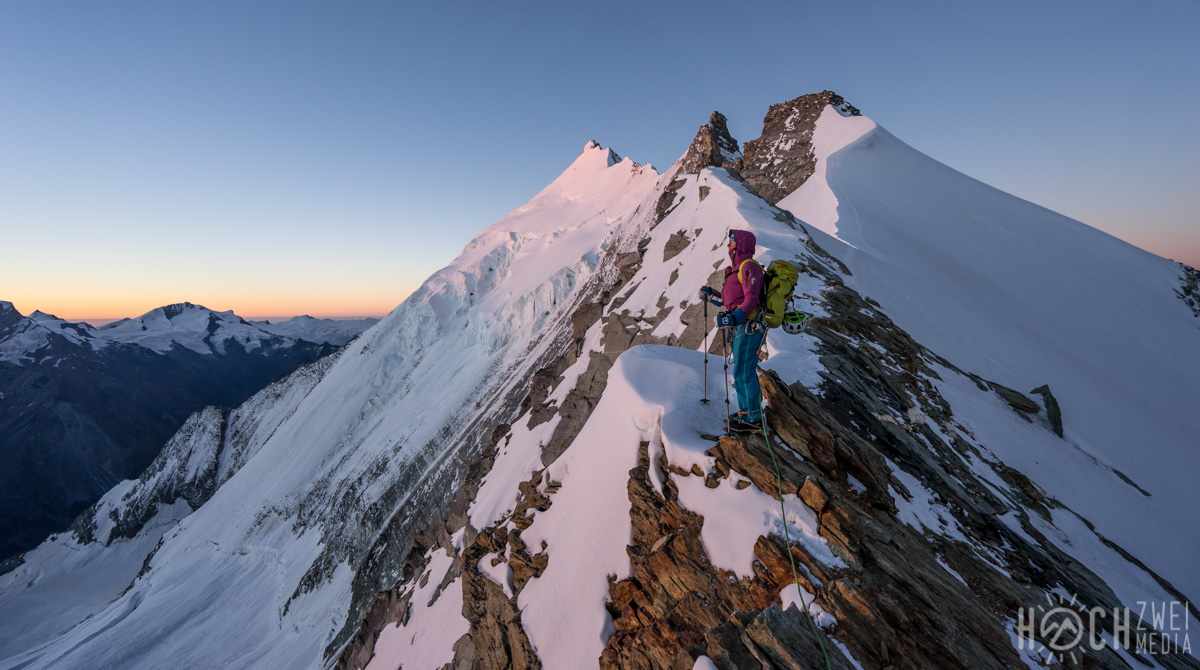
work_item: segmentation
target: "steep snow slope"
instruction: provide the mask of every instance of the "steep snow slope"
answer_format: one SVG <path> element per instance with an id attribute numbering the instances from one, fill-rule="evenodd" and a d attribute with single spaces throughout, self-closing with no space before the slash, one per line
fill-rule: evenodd
<path id="1" fill-rule="evenodd" d="M 1192 559 L 1200 550 L 1200 528 L 1190 518 L 1200 506 L 1200 489 L 1191 482 L 1200 465 L 1200 412 L 1196 411 L 1197 384 L 1200 380 L 1200 322 L 1176 293 L 1184 281 L 1181 267 L 1083 224 L 980 183 L 912 149 L 865 117 L 844 117 L 828 107 L 816 125 L 813 141 L 819 167 L 813 177 L 778 203 L 815 228 L 820 243 L 850 267 L 847 284 L 879 302 L 896 322 L 926 345 L 959 366 L 1022 392 L 1048 383 L 1062 410 L 1065 440 L 1040 446 L 1011 440 L 999 456 L 1096 523 L 1099 531 L 1163 574 L 1194 600 L 1200 599 L 1200 578 Z M 1138 505 L 1117 502 L 1136 492 L 1129 486 L 1095 487 L 1073 476 L 1075 464 L 1090 459 L 1121 472 L 1152 497 Z"/>
<path id="2" fill-rule="evenodd" d="M 164 534 L 202 504 L 256 452 L 331 367 L 336 355 L 303 367 L 283 381 L 270 385 L 234 411 L 211 407 L 192 415 L 138 480 L 126 480 L 115 487 L 79 518 L 71 532 L 58 534 L 24 556 L 24 564 L 0 578 L 0 609 L 4 633 L 0 638 L 0 659 L 20 651 L 37 657 L 39 647 L 53 642 L 77 623 L 97 615 L 121 597 L 132 585 Z M 170 605 L 157 614 L 170 619 Z"/>
<path id="3" fill-rule="evenodd" d="M 542 329 L 552 314 L 561 319 L 567 297 L 591 272 L 622 221 L 650 196 L 659 175 L 590 142 L 571 167 L 528 204 L 487 229 L 448 267 L 435 274 L 399 308 L 349 346 L 313 389 L 298 400 L 254 455 L 199 508 L 166 533 L 141 576 L 118 599 L 86 620 L 60 619 L 47 629 L 61 631 L 51 640 L 6 640 L 6 649 L 29 644 L 0 667 L 178 666 L 185 651 L 189 662 L 215 667 L 316 667 L 350 611 L 356 568 L 370 594 L 397 557 L 388 557 L 372 571 L 361 564 L 378 559 L 376 542 L 408 542 L 389 522 L 414 525 L 422 520 L 406 508 L 422 495 L 435 501 L 429 515 L 440 516 L 437 500 L 453 493 L 427 474 L 443 459 L 476 438 L 470 431 L 484 412 L 496 411 L 507 390 L 524 377 L 521 366 L 537 360 L 536 342 L 553 339 Z M 24 578 L 16 573 L 5 577 L 11 589 Z M 103 552 L 101 545 L 88 544 L 84 551 Z"/>

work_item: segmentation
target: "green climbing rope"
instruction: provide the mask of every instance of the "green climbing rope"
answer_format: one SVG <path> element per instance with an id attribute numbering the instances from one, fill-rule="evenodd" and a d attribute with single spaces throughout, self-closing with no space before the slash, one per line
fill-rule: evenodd
<path id="1" fill-rule="evenodd" d="M 787 552 L 797 590 L 797 594 L 801 601 L 803 612 L 819 645 L 825 661 L 826 670 L 831 670 L 831 663 L 822 638 L 808 609 L 809 605 L 804 602 L 803 590 L 800 584 L 795 559 L 792 553 L 790 537 L 783 498 L 782 477 L 771 443 L 765 407 L 765 402 L 760 396 L 760 409 L 763 428 L 763 438 L 773 463 L 777 478 L 777 485 L 781 510 L 781 515 Z M 766 348 L 766 336 L 763 340 L 763 347 Z"/>

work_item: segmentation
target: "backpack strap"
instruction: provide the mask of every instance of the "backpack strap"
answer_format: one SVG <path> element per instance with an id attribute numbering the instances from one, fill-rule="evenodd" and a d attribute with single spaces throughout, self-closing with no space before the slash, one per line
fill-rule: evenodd
<path id="1" fill-rule="evenodd" d="M 739 266 L 738 269 L 738 279 L 740 283 L 744 281 L 743 271 L 746 264 L 752 262 L 760 267 L 761 271 L 762 267 L 761 263 L 752 258 L 744 260 Z"/>

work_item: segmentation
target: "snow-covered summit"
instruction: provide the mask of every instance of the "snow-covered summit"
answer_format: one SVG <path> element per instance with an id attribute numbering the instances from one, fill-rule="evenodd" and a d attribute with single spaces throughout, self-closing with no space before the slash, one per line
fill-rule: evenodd
<path id="1" fill-rule="evenodd" d="M 71 344 L 99 350 L 116 343 L 138 345 L 159 353 L 168 353 L 175 345 L 202 354 L 225 353 L 225 339 L 235 339 L 247 350 L 255 349 L 268 340 L 283 341 L 276 335 L 254 326 L 230 311 L 217 312 L 189 303 L 180 303 L 156 308 L 139 317 L 122 319 L 97 328 L 85 323 L 73 323 L 40 311 L 35 311 L 24 319 L 20 334 L 9 332 L 3 345 L 9 360 L 31 360 L 33 352 L 49 344 L 51 335 L 59 335 Z M 9 302 L 8 312 L 16 313 Z"/>
<path id="2" fill-rule="evenodd" d="M 101 341 L 136 344 L 161 353 L 169 352 L 175 345 L 201 354 L 226 353 L 227 342 L 233 341 L 248 352 L 263 346 L 272 347 L 297 340 L 341 346 L 375 323 L 376 319 L 348 320 L 316 319 L 309 316 L 296 317 L 279 323 L 247 321 L 230 310 L 219 312 L 188 302 L 184 302 L 156 308 L 136 318 L 119 320 L 90 331 L 91 335 Z"/>
<path id="3" fill-rule="evenodd" d="M 61 336 L 68 343 L 99 351 L 112 344 L 130 344 L 140 346 L 160 354 L 170 353 L 175 346 L 203 355 L 227 353 L 228 341 L 233 341 L 248 352 L 264 346 L 272 348 L 303 340 L 311 343 L 341 346 L 374 324 L 378 319 L 319 319 L 303 316 L 276 323 L 247 321 L 230 310 L 219 312 L 187 302 L 158 307 L 138 317 L 122 319 L 97 328 L 85 323 L 70 322 L 39 310 L 24 318 L 10 302 L 0 302 L 0 360 L 18 364 L 36 359 L 34 353 L 50 345 L 54 336 Z"/>
<path id="4" fill-rule="evenodd" d="M 137 344 L 161 353 L 167 352 L 174 346 L 180 346 L 202 354 L 225 353 L 226 340 L 233 339 L 248 350 L 255 349 L 274 336 L 250 324 L 231 311 L 217 312 L 200 305 L 184 302 L 156 308 L 138 317 L 111 322 L 96 330 L 96 336 L 105 340 Z"/>
<path id="5" fill-rule="evenodd" d="M 452 330 L 451 323 L 471 311 L 475 314 L 466 326 L 479 337 L 489 339 L 492 351 L 508 343 L 513 328 L 537 329 L 554 308 L 593 271 L 620 229 L 620 222 L 627 220 L 658 183 L 659 175 L 650 166 L 642 165 L 590 141 L 567 169 L 526 204 L 514 210 L 478 234 L 447 267 L 435 273 L 416 293 L 384 320 L 413 335 L 413 344 L 422 346 L 440 330 Z M 437 329 L 426 326 L 436 321 Z"/>
<path id="6" fill-rule="evenodd" d="M 0 300 L 0 321 L 12 319 L 12 315 L 15 314 L 19 317 L 20 315 L 13 304 L 8 301 L 4 301 Z"/>
<path id="7" fill-rule="evenodd" d="M 34 322 L 52 332 L 60 334 L 77 344 L 86 343 L 94 347 L 99 345 L 94 343 L 96 328 L 86 323 L 77 323 L 69 322 L 54 315 L 35 310 L 29 317 Z"/>
<path id="8" fill-rule="evenodd" d="M 0 302 L 0 363 L 23 365 L 35 360 L 41 355 L 50 351 L 58 340 L 95 349 L 102 348 L 104 344 L 93 337 L 94 329 L 87 324 L 70 323 L 51 315 L 36 311 L 26 317 L 22 315 L 11 302 Z"/>

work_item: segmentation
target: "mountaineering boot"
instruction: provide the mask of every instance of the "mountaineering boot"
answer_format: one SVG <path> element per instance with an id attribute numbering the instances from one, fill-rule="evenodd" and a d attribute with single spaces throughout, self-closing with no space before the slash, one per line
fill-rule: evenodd
<path id="1" fill-rule="evenodd" d="M 760 433 L 763 429 L 762 419 L 751 420 L 746 413 L 739 412 L 730 416 L 729 423 L 729 431 L 735 433 Z"/>

